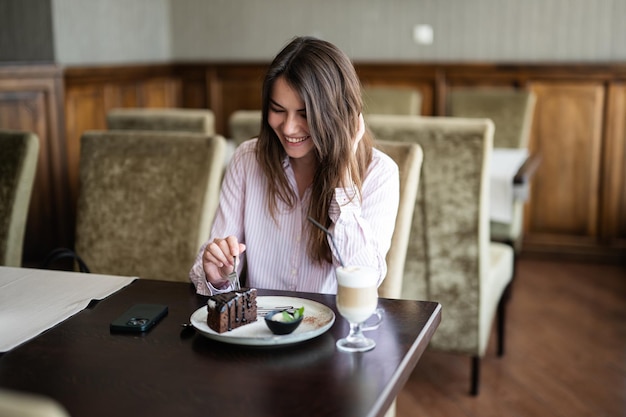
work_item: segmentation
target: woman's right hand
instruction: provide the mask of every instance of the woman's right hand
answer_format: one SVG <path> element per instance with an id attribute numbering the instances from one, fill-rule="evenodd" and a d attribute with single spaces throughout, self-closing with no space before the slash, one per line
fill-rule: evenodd
<path id="1" fill-rule="evenodd" d="M 230 273 L 234 270 L 234 257 L 242 254 L 246 249 L 245 244 L 239 243 L 235 236 L 229 236 L 225 238 L 216 238 L 205 247 L 202 259 L 203 267 L 207 281 L 216 288 L 220 288 L 224 286 L 229 282 L 227 278 Z"/>

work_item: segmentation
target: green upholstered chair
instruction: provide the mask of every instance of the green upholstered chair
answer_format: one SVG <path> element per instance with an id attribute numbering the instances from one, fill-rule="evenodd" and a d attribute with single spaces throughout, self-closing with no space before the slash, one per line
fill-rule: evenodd
<path id="1" fill-rule="evenodd" d="M 215 134 L 215 121 L 214 114 L 211 110 L 207 109 L 165 108 L 117 108 L 109 111 L 106 118 L 107 122 L 107 128 L 110 130 L 142 130 L 165 131 L 192 132 L 213 135 Z"/>
<path id="2" fill-rule="evenodd" d="M 411 227 L 416 200 L 423 157 L 422 149 L 418 144 L 412 143 L 377 140 L 375 147 L 391 157 L 399 167 L 400 183 L 400 201 L 390 248 L 386 259 L 388 268 L 386 277 L 379 289 L 379 297 L 401 299 L 402 283 Z"/>
<path id="3" fill-rule="evenodd" d="M 39 151 L 39 137 L 33 133 L 20 131 L 0 130 L 0 265 L 20 267 L 22 263 L 23 244 L 25 232 L 27 217 L 36 170 Z"/>
<path id="4" fill-rule="evenodd" d="M 398 86 L 364 86 L 362 94 L 364 105 L 364 113 L 369 114 L 385 114 L 408 115 L 421 115 L 421 93 L 416 89 L 408 87 Z"/>
<path id="5" fill-rule="evenodd" d="M 226 144 L 222 137 L 194 133 L 131 131 L 89 131 L 81 136 L 80 181 L 77 215 L 75 251 L 87 264 L 91 272 L 175 281 L 188 281 L 188 273 L 200 246 L 208 237 L 218 203 Z"/>
<path id="6" fill-rule="evenodd" d="M 0 388 L 0 416 L 5 417 L 69 417 L 68 412 L 54 399 L 41 395 Z"/>
<path id="7" fill-rule="evenodd" d="M 233 140 L 236 146 L 247 140 L 258 136 L 261 126 L 262 114 L 261 110 L 237 110 L 230 115 L 228 123 L 229 127 L 229 138 Z"/>
<path id="8" fill-rule="evenodd" d="M 429 345 L 435 349 L 468 355 L 472 358 L 471 393 L 478 394 L 480 359 L 485 355 L 494 317 L 498 314 L 498 354 L 504 353 L 504 319 L 505 291 L 511 280 L 513 272 L 513 251 L 510 246 L 489 241 L 489 182 L 488 175 L 494 128 L 493 123 L 486 119 L 463 119 L 459 118 L 368 115 L 365 120 L 375 137 L 401 142 L 417 143 L 421 146 L 424 154 L 418 195 L 411 228 L 409 246 L 405 265 L 402 298 L 439 301 L 442 305 L 442 321 Z"/>
<path id="9" fill-rule="evenodd" d="M 495 123 L 494 148 L 507 148 L 528 149 L 536 98 L 533 92 L 526 90 L 518 90 L 510 88 L 460 88 L 452 89 L 448 95 L 448 114 L 453 117 L 476 118 L 489 118 Z M 507 243 L 513 246 L 517 252 L 521 251 L 523 231 L 524 200 L 514 199 L 511 218 L 511 222 L 491 221 L 490 233 L 493 240 Z M 527 182 L 523 186 L 527 186 L 537 166 L 538 160 L 538 155 L 533 155 L 518 173 L 519 182 Z"/>

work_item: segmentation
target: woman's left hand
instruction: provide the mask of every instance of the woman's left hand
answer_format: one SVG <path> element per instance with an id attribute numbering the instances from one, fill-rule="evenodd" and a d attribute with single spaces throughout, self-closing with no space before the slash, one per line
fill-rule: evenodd
<path id="1" fill-rule="evenodd" d="M 358 125 L 357 130 L 355 136 L 352 140 L 352 155 L 356 155 L 359 143 L 362 139 L 364 135 L 365 131 L 365 125 L 363 115 L 359 113 L 358 121 Z M 353 182 L 350 170 L 349 164 L 343 176 L 343 184 L 353 184 Z"/>
<path id="2" fill-rule="evenodd" d="M 359 142 L 360 142 L 364 135 L 365 131 L 365 126 L 364 119 L 362 113 L 359 114 L 358 122 L 358 126 L 356 134 L 354 138 L 353 139 L 353 153 L 356 154 L 358 147 Z"/>

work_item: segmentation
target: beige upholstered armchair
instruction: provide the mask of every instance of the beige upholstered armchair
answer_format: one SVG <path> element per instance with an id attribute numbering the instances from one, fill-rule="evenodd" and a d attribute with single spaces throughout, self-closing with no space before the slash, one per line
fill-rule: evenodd
<path id="1" fill-rule="evenodd" d="M 536 98 L 533 92 L 526 90 L 517 90 L 510 88 L 459 88 L 451 90 L 448 96 L 448 114 L 453 117 L 480 118 L 489 118 L 495 123 L 494 148 L 511 148 L 528 150 Z M 523 232 L 524 199 L 515 198 L 512 207 L 511 221 L 491 221 L 491 238 L 496 241 L 504 242 L 513 246 L 518 253 L 521 249 Z M 519 187 L 529 187 L 529 183 L 539 161 L 539 154 L 532 154 L 514 178 L 515 185 Z"/>
<path id="2" fill-rule="evenodd" d="M 247 140 L 258 136 L 261 128 L 262 116 L 261 110 L 237 110 L 230 115 L 228 125 L 229 123 L 229 136 L 234 142 L 236 146 Z"/>
<path id="3" fill-rule="evenodd" d="M 207 109 L 166 108 L 118 108 L 110 110 L 107 114 L 107 128 L 110 130 L 138 130 L 192 132 L 213 135 L 215 134 L 215 121 L 213 112 Z"/>
<path id="4" fill-rule="evenodd" d="M 491 154 L 494 127 L 490 120 L 453 118 L 368 115 L 366 121 L 376 138 L 418 144 L 423 148 L 424 156 L 418 194 L 411 228 L 409 246 L 404 271 L 402 298 L 438 301 L 442 304 L 442 321 L 431 342 L 431 348 L 468 355 L 472 358 L 471 393 L 478 394 L 480 359 L 485 355 L 494 317 L 498 311 L 499 355 L 504 351 L 504 294 L 513 274 L 513 251 L 509 245 L 490 242 L 488 205 L 489 195 L 488 172 Z"/>
<path id="5" fill-rule="evenodd" d="M 171 281 L 188 281 L 188 272 L 202 243 L 208 237 L 218 202 L 226 143 L 222 137 L 191 133 L 165 133 L 141 131 L 92 131 L 84 133 L 81 139 L 80 184 L 77 215 L 75 251 L 94 273 L 134 276 Z"/>
<path id="6" fill-rule="evenodd" d="M 416 201 L 423 156 L 422 148 L 417 144 L 412 143 L 378 140 L 375 147 L 391 157 L 398 164 L 400 180 L 400 197 L 394 232 L 392 236 L 391 246 L 386 258 L 387 266 L 387 274 L 383 282 L 378 289 L 378 297 L 398 299 L 402 297 L 402 285 L 404 274 L 404 267 L 407 254 L 412 219 Z M 384 417 L 395 417 L 396 404 L 395 399 Z"/>
<path id="7" fill-rule="evenodd" d="M 408 115 L 421 115 L 421 95 L 419 90 L 413 88 L 400 86 L 365 86 L 362 93 L 364 104 L 364 113 L 369 114 L 385 114 Z"/>
<path id="8" fill-rule="evenodd" d="M 402 285 L 412 220 L 415 206 L 423 157 L 422 148 L 417 144 L 413 143 L 378 140 L 375 147 L 391 157 L 399 167 L 400 183 L 400 198 L 398 211 L 390 249 L 387 255 L 387 276 L 379 288 L 379 296 L 385 298 L 401 298 Z"/>
<path id="9" fill-rule="evenodd" d="M 4 388 L 0 388 L 0 416 L 5 417 L 69 417 L 68 413 L 62 405 L 52 398 L 39 394 L 29 393 L 13 390 L 9 390 Z"/>
<path id="10" fill-rule="evenodd" d="M 34 133 L 18 131 L 0 130 L 0 265 L 22 267 L 22 256 L 27 217 L 36 170 L 39 151 L 39 139 Z"/>

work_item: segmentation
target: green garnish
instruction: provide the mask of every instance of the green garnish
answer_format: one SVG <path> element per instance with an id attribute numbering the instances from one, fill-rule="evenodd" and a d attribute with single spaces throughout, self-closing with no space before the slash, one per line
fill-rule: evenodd
<path id="1" fill-rule="evenodd" d="M 283 323 L 284 322 L 290 322 L 298 320 L 302 315 L 303 317 L 304 310 L 304 306 L 300 307 L 302 308 L 296 309 L 292 312 L 286 310 L 282 312 Z"/>

